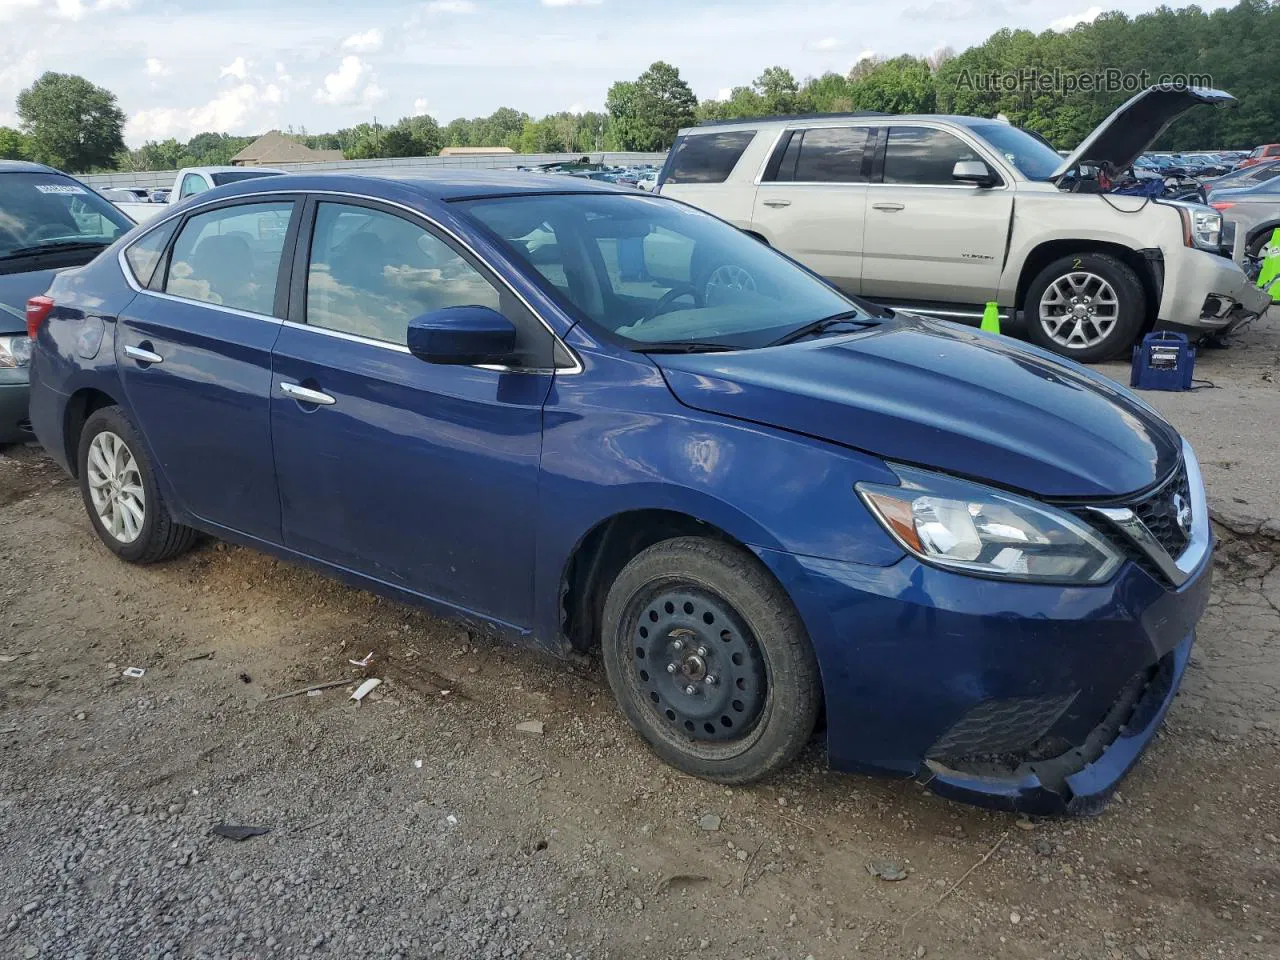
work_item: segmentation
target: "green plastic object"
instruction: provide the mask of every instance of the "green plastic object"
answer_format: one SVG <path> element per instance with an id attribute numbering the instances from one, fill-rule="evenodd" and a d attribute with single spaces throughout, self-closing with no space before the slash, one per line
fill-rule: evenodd
<path id="1" fill-rule="evenodd" d="M 1257 283 L 1259 288 L 1269 290 L 1273 302 L 1280 301 L 1280 285 L 1275 282 L 1280 276 L 1280 228 L 1275 228 L 1268 245 L 1269 252 L 1264 259 Z"/>
<path id="2" fill-rule="evenodd" d="M 985 307 L 981 323 L 980 329 L 988 333 L 1000 334 L 1001 330 L 997 303 L 993 301 L 987 303 Z M 1280 229 L 1276 232 L 1280 233 Z"/>

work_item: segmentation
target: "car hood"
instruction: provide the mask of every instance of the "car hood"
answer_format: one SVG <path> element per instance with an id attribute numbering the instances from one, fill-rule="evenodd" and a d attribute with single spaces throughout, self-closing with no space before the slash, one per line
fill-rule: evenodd
<path id="1" fill-rule="evenodd" d="M 1125 102 L 1087 136 L 1056 170 L 1050 179 L 1058 180 L 1082 163 L 1109 163 L 1118 168 L 1129 167 L 1171 123 L 1192 107 L 1202 104 L 1225 105 L 1236 103 L 1236 99 L 1227 92 L 1208 88 L 1189 87 L 1172 84 L 1160 84 L 1149 87 Z"/>
<path id="2" fill-rule="evenodd" d="M 1112 498 L 1148 488 L 1174 468 L 1180 455 L 1180 441 L 1175 430 L 1146 404 L 1105 378 L 1040 350 L 949 323 L 902 314 L 860 334 L 811 340 L 783 347 L 721 353 L 653 356 L 676 397 L 688 407 L 833 441 L 889 460 L 931 468 L 1050 498 Z"/>
<path id="3" fill-rule="evenodd" d="M 42 294 L 49 288 L 57 271 L 52 269 L 46 269 L 27 272 L 0 274 L 0 334 L 9 334 L 25 331 L 25 312 L 26 302 L 30 297 Z"/>

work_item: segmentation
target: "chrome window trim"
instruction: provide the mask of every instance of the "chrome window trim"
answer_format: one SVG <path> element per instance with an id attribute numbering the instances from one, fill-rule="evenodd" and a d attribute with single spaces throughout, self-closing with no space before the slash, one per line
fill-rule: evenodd
<path id="1" fill-rule="evenodd" d="M 584 367 L 579 355 L 555 331 L 538 310 L 488 261 L 477 252 L 474 247 L 452 230 L 422 212 L 399 202 L 347 191 L 305 189 L 298 191 L 282 191 L 278 194 L 264 193 L 263 197 L 286 196 L 302 201 L 311 196 L 340 197 L 381 204 L 401 210 L 426 223 L 451 239 L 493 274 L 503 286 L 523 304 L 573 361 L 572 367 L 522 368 L 499 365 L 469 365 L 508 372 L 532 373 L 553 370 L 556 374 L 573 375 L 583 373 Z M 220 197 L 196 203 L 184 210 L 172 213 L 153 223 L 138 238 L 121 249 L 118 258 L 128 283 L 136 292 L 184 303 L 211 307 L 235 314 L 308 329 L 324 330 L 324 328 L 296 324 L 276 317 L 252 313 L 145 289 L 138 285 L 124 258 L 125 251 L 153 229 L 172 219 L 189 214 L 196 215 L 204 205 L 214 206 L 241 198 Z M 356 341 L 408 351 L 407 347 L 345 334 Z M 270 201 L 266 199 L 259 201 L 247 199 L 258 194 L 243 195 L 248 203 Z M 325 331 L 340 335 L 340 331 Z"/>
<path id="2" fill-rule="evenodd" d="M 1204 485 L 1199 463 L 1189 443 L 1184 439 L 1182 445 L 1182 455 L 1192 502 L 1193 524 L 1187 546 L 1178 558 L 1171 557 L 1138 516 L 1130 508 L 1092 507 L 1088 508 L 1110 521 L 1144 552 L 1175 587 L 1182 587 L 1202 563 L 1212 544 L 1212 535 Z"/>

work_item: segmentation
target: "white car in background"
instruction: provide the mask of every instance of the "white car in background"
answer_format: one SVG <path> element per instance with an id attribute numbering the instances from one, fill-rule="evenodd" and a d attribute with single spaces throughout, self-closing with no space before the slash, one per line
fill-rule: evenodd
<path id="1" fill-rule="evenodd" d="M 286 174 L 285 170 L 263 167 L 208 166 L 178 169 L 166 203 L 156 203 L 149 200 L 151 190 L 147 188 L 105 188 L 99 191 L 136 222 L 142 222 L 153 218 L 165 210 L 167 206 L 222 185 L 248 179 Z M 113 194 L 121 190 L 141 193 L 145 199 L 137 202 L 129 202 L 117 199 Z"/>

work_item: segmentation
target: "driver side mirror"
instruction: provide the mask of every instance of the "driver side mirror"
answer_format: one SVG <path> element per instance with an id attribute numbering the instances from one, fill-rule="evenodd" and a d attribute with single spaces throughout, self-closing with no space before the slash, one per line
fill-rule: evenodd
<path id="1" fill-rule="evenodd" d="M 492 308 L 474 305 L 448 307 L 423 314 L 410 321 L 407 332 L 407 345 L 411 354 L 429 363 L 459 365 L 494 364 L 509 361 L 515 347 L 517 331 L 510 320 Z"/>
<path id="2" fill-rule="evenodd" d="M 955 181 L 972 183 L 977 187 L 989 188 L 997 185 L 1001 181 L 983 160 L 970 160 L 968 161 L 958 161 L 954 166 L 952 176 Z"/>

